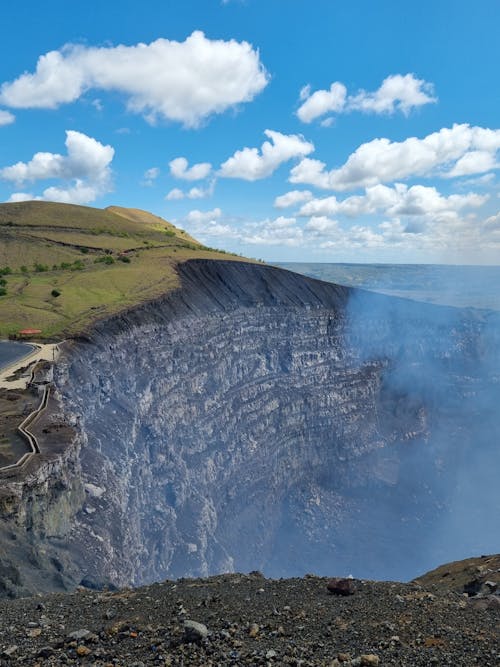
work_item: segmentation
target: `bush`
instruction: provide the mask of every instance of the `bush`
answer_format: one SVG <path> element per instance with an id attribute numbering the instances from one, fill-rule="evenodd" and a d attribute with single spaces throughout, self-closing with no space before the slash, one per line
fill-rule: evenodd
<path id="1" fill-rule="evenodd" d="M 7 266 L 3 268 L 0 268 L 0 275 L 8 275 L 12 273 L 12 269 L 8 266 Z"/>
<path id="2" fill-rule="evenodd" d="M 7 285 L 7 281 L 3 278 L 0 278 L 0 287 L 3 287 Z"/>
<path id="3" fill-rule="evenodd" d="M 89 248 L 85 247 L 81 247 L 80 250 L 80 252 L 84 254 L 88 254 L 89 252 Z"/>
<path id="4" fill-rule="evenodd" d="M 20 268 L 20 270 L 22 273 L 26 273 L 28 272 L 28 268 L 24 265 L 23 264 Z"/>
<path id="5" fill-rule="evenodd" d="M 111 255 L 107 255 L 96 258 L 93 263 L 104 263 L 108 265 L 113 264 L 115 260 L 114 259 Z"/>
<path id="6" fill-rule="evenodd" d="M 41 263 L 35 263 L 34 266 L 36 272 L 45 272 L 49 270 L 49 266 Z"/>
<path id="7" fill-rule="evenodd" d="M 129 263 L 131 262 L 131 260 L 128 256 L 124 255 L 123 255 L 119 257 L 120 262 Z"/>
<path id="8" fill-rule="evenodd" d="M 62 293 L 59 290 L 55 289 L 54 288 L 51 292 L 51 296 L 55 298 L 57 298 Z"/>
<path id="9" fill-rule="evenodd" d="M 164 233 L 165 233 L 166 236 L 171 237 L 175 237 L 176 235 L 175 231 L 172 230 L 167 228 Z"/>
<path id="10" fill-rule="evenodd" d="M 7 291 L 5 287 L 0 287 L 0 297 L 3 296 L 5 296 L 7 293 Z"/>

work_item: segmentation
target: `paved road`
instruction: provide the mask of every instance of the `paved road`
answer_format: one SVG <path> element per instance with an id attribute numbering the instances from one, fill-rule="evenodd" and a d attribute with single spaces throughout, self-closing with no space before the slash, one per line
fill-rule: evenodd
<path id="1" fill-rule="evenodd" d="M 24 357 L 34 350 L 35 346 L 26 343 L 22 343 L 7 341 L 0 341 L 0 370 L 5 367 Z"/>

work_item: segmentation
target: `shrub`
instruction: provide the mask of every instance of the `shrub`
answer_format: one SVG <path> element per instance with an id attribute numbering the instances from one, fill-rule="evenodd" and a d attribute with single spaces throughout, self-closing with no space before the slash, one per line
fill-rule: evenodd
<path id="1" fill-rule="evenodd" d="M 22 273 L 26 273 L 28 272 L 28 268 L 24 265 L 23 264 L 20 268 L 20 270 Z"/>
<path id="2" fill-rule="evenodd" d="M 7 291 L 5 287 L 0 287 L 0 297 L 3 296 L 5 296 L 7 293 Z"/>
<path id="3" fill-rule="evenodd" d="M 7 266 L 3 268 L 0 268 L 0 275 L 8 275 L 12 273 L 12 269 L 8 266 Z"/>
<path id="4" fill-rule="evenodd" d="M 113 264 L 115 260 L 114 259 L 111 255 L 104 255 L 106 256 L 101 256 L 95 259 L 93 263 L 104 263 L 108 265 Z"/>
<path id="5" fill-rule="evenodd" d="M 59 290 L 55 289 L 54 288 L 51 292 L 51 296 L 55 298 L 57 298 L 62 293 Z"/>
<path id="6" fill-rule="evenodd" d="M 45 272 L 49 270 L 49 269 L 48 265 L 40 263 L 39 264 L 38 262 L 34 264 L 35 271 L 38 272 Z"/>
<path id="7" fill-rule="evenodd" d="M 123 255 L 119 257 L 120 262 L 129 263 L 131 262 L 131 260 L 128 256 L 124 255 Z"/>
<path id="8" fill-rule="evenodd" d="M 84 254 L 88 254 L 89 252 L 89 248 L 85 247 L 81 247 L 80 250 L 80 252 Z"/>

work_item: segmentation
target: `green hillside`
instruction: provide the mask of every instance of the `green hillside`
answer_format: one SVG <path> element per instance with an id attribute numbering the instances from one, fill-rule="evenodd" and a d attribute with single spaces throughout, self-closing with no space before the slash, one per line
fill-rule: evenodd
<path id="1" fill-rule="evenodd" d="M 64 337 L 82 332 L 97 319 L 168 292 L 179 285 L 174 265 L 191 258 L 229 258 L 226 254 L 206 248 L 182 230 L 159 217 L 141 210 L 113 207 L 104 210 L 80 206 L 47 202 L 29 202 L 0 204 L 0 339 L 26 328 L 42 329 L 41 338 Z"/>

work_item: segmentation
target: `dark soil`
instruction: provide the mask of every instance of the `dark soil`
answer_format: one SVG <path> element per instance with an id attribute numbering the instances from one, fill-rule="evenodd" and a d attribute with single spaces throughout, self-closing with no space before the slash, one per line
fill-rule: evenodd
<path id="1" fill-rule="evenodd" d="M 442 666 L 500 666 L 500 596 L 494 594 L 469 597 L 460 591 L 388 582 L 353 581 L 354 594 L 338 596 L 327 591 L 327 579 L 310 576 L 302 579 L 267 580 L 258 573 L 247 575 L 224 575 L 205 579 L 169 581 L 134 590 L 102 592 L 82 589 L 73 594 L 62 594 L 0 602 L 0 665 L 80 665 L 138 667 L 145 665 L 269 665 L 318 666 L 355 665 Z M 187 620 L 203 624 L 186 631 Z"/>

